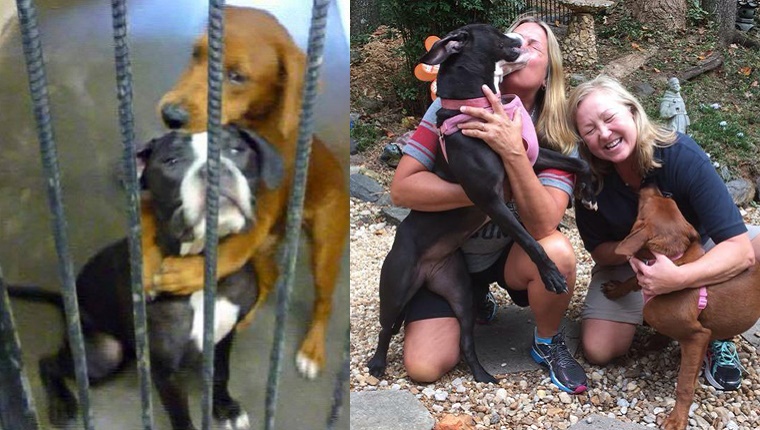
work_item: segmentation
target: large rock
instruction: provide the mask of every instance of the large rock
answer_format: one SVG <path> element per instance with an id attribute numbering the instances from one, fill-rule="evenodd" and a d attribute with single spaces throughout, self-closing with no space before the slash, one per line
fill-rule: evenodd
<path id="1" fill-rule="evenodd" d="M 740 207 L 745 206 L 750 203 L 754 199 L 756 192 L 755 186 L 751 181 L 741 178 L 729 181 L 726 186 L 735 204 Z"/>
<path id="2" fill-rule="evenodd" d="M 374 179 L 361 173 L 355 173 L 350 175 L 350 196 L 369 202 L 376 202 L 385 192 L 384 187 Z"/>
<path id="3" fill-rule="evenodd" d="M 382 212 L 388 223 L 398 226 L 406 217 L 410 213 L 410 209 L 394 206 L 382 208 Z"/>
<path id="4" fill-rule="evenodd" d="M 379 391 L 355 392 L 350 393 L 350 429 L 355 430 L 432 430 L 434 423 L 434 419 L 425 407 L 414 395 L 407 391 L 395 390 L 383 390 Z"/>

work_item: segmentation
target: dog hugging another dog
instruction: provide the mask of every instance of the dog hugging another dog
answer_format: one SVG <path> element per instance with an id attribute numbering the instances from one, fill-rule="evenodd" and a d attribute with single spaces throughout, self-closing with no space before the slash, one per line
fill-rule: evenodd
<path id="1" fill-rule="evenodd" d="M 285 233 L 284 224 L 293 177 L 306 58 L 284 27 L 268 12 L 250 8 L 225 7 L 225 43 L 221 149 L 218 271 L 219 277 L 215 327 L 215 366 L 213 414 L 226 428 L 247 429 L 251 426 L 248 416 L 228 392 L 229 356 L 235 327 L 246 327 L 252 320 L 255 310 L 264 302 L 278 278 L 278 247 Z M 174 429 L 192 429 L 184 383 L 177 373 L 184 365 L 197 360 L 201 348 L 202 326 L 203 251 L 205 231 L 205 190 L 208 38 L 203 34 L 195 44 L 189 65 L 174 87 L 159 102 L 159 113 L 168 127 L 175 130 L 139 148 L 140 181 L 145 191 L 141 212 L 144 286 L 154 299 L 148 303 L 148 326 L 154 382 Z M 325 365 L 325 334 L 332 307 L 332 295 L 348 233 L 348 194 L 342 167 L 336 156 L 314 136 L 304 207 L 304 225 L 309 239 L 316 297 L 310 327 L 297 353 L 296 365 L 303 377 L 315 378 Z M 134 355 L 128 243 L 124 239 L 99 251 L 80 271 L 76 284 L 86 347 L 89 375 L 93 383 L 112 374 Z M 49 400 L 49 413 L 52 424 L 65 426 L 76 418 L 77 402 L 64 380 L 73 376 L 73 364 L 67 345 L 55 355 L 40 360 L 40 372 Z M 61 295 L 32 288 L 12 288 L 11 295 L 53 302 L 62 307 Z"/>

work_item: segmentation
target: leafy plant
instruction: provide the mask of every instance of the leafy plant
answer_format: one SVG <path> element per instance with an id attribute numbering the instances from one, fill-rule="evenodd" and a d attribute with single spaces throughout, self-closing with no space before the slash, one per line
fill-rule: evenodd
<path id="1" fill-rule="evenodd" d="M 409 78 L 413 79 L 413 70 L 421 56 L 425 53 L 424 40 L 431 35 L 442 36 L 461 26 L 472 23 L 488 23 L 505 30 L 513 20 L 526 9 L 525 1 L 503 2 L 496 2 L 492 0 L 433 0 L 424 2 L 401 0 L 380 0 L 382 22 L 400 31 L 403 41 L 401 53 L 405 64 L 400 76 L 394 81 L 398 84 L 396 91 L 402 101 L 404 110 L 413 114 L 420 114 L 424 112 L 424 101 L 428 101 L 427 85 L 409 82 Z"/>
<path id="2" fill-rule="evenodd" d="M 380 130 L 375 126 L 358 120 L 353 123 L 353 126 L 350 130 L 350 137 L 356 142 L 358 151 L 363 151 L 369 148 L 378 141 L 381 135 Z"/>
<path id="3" fill-rule="evenodd" d="M 687 16 L 687 20 L 689 24 L 695 26 L 707 24 L 710 13 L 702 9 L 700 0 L 688 0 Z"/>

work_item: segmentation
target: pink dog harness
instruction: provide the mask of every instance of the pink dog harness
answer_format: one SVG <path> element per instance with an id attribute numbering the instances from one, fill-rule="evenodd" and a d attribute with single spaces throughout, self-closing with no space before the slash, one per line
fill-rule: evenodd
<path id="1" fill-rule="evenodd" d="M 706 308 L 708 301 L 707 287 L 703 286 L 699 288 L 698 308 L 700 311 Z M 642 289 L 642 293 L 644 301 L 645 306 L 654 296 L 648 295 Z M 682 254 L 670 259 L 673 261 L 681 258 L 683 254 Z"/>
<path id="2" fill-rule="evenodd" d="M 514 95 L 506 95 L 502 97 L 502 104 L 507 115 L 513 120 L 515 113 L 519 112 L 522 116 L 522 136 L 527 155 L 531 165 L 535 164 L 539 151 L 537 136 L 530 115 L 524 107 L 518 96 Z M 472 120 L 483 121 L 479 119 L 466 114 L 461 113 L 447 119 L 441 124 L 439 138 L 440 144 L 444 157 L 448 163 L 448 160 L 445 141 L 445 137 L 455 133 L 460 130 L 458 124 Z M 463 100 L 441 99 L 442 109 L 458 110 L 463 106 L 468 106 L 487 109 L 489 112 L 493 112 L 490 102 L 485 96 L 480 98 Z"/>

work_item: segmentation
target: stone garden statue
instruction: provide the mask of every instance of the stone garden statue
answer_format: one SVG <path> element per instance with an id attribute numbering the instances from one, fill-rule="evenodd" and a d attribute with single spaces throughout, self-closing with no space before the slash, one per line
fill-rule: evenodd
<path id="1" fill-rule="evenodd" d="M 668 88 L 665 92 L 660 105 L 660 117 L 668 121 L 668 125 L 672 130 L 685 133 L 687 128 L 690 124 L 690 120 L 686 111 L 685 103 L 680 94 L 680 87 L 679 80 L 675 77 L 668 79 Z"/>

